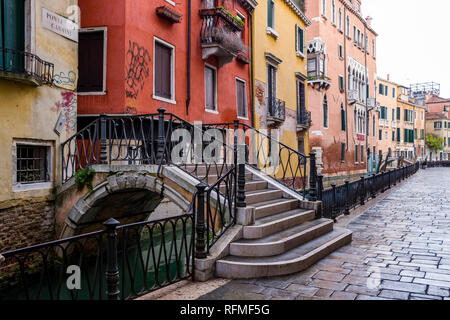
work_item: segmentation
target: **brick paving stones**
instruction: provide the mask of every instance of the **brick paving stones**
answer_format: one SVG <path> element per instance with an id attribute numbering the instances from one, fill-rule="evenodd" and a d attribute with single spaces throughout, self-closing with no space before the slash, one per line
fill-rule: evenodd
<path id="1" fill-rule="evenodd" d="M 435 300 L 450 299 L 450 204 L 450 189 L 442 186 L 450 186 L 450 168 L 431 168 L 419 172 L 401 185 L 394 188 L 390 194 L 345 227 L 353 231 L 353 240 L 351 244 L 334 252 L 305 271 L 287 276 L 264 279 L 231 281 L 200 299 L 285 299 L 310 300 L 320 299 L 355 300 L 381 300 L 388 299 Z"/>

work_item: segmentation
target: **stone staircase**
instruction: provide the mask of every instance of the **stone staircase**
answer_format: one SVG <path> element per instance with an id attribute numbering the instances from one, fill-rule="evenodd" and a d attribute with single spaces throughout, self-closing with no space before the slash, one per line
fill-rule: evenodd
<path id="1" fill-rule="evenodd" d="M 332 219 L 316 219 L 314 210 L 301 209 L 299 200 L 288 196 L 284 192 L 258 177 L 254 177 L 252 173 L 246 172 L 246 199 L 247 207 L 254 206 L 255 224 L 243 227 L 243 238 L 229 244 L 229 255 L 216 261 L 216 276 L 225 278 L 238 279 L 285 275 L 301 271 L 307 268 L 316 262 L 337 249 L 351 242 L 352 233 L 346 229 L 334 228 Z M 214 176 L 210 175 L 209 179 L 214 180 Z"/>

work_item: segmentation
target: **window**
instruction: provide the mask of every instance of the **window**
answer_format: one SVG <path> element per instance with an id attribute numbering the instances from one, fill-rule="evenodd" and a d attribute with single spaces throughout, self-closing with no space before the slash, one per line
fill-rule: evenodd
<path id="1" fill-rule="evenodd" d="M 387 107 L 383 106 L 381 106 L 381 113 L 380 118 L 386 120 L 387 120 L 388 116 L 387 115 Z"/>
<path id="2" fill-rule="evenodd" d="M 395 131 L 392 131 L 392 141 L 395 141 Z"/>
<path id="3" fill-rule="evenodd" d="M 3 49 L 3 48 L 11 50 L 7 52 L 0 51 L 0 71 L 8 71 L 18 73 L 25 71 L 24 68 L 24 58 L 18 59 L 16 54 L 25 51 L 25 1 L 21 0 L 11 0 L 7 1 L 1 1 L 0 8 L 0 48 Z"/>
<path id="4" fill-rule="evenodd" d="M 346 131 L 346 115 L 345 111 L 343 107 L 343 104 L 341 104 L 341 129 L 342 131 Z"/>
<path id="5" fill-rule="evenodd" d="M 357 30 L 357 43 L 359 47 L 360 45 L 360 30 Z"/>
<path id="6" fill-rule="evenodd" d="M 341 162 L 344 162 L 345 160 L 346 149 L 346 145 L 345 143 L 341 143 L 341 149 L 340 158 Z"/>
<path id="7" fill-rule="evenodd" d="M 306 119 L 306 102 L 305 104 L 306 99 L 305 88 L 305 84 L 301 81 L 297 81 L 297 123 L 302 124 L 303 124 Z"/>
<path id="8" fill-rule="evenodd" d="M 341 32 L 342 30 L 342 10 L 343 9 L 339 8 L 338 19 L 338 27 Z"/>
<path id="9" fill-rule="evenodd" d="M 323 102 L 323 124 L 324 128 L 328 128 L 328 106 L 327 97 L 325 94 Z"/>
<path id="10" fill-rule="evenodd" d="M 50 182 L 50 176 L 48 170 L 48 161 L 49 147 L 45 146 L 29 145 L 24 145 L 18 144 L 16 147 L 17 162 L 16 167 L 16 182 L 19 184 L 27 184 L 45 182 Z"/>
<path id="11" fill-rule="evenodd" d="M 77 91 L 81 94 L 102 94 L 106 93 L 106 62 L 107 40 L 107 28 L 88 28 L 86 29 L 80 29 L 79 34 L 78 57 L 79 75 Z"/>
<path id="12" fill-rule="evenodd" d="M 344 91 L 344 80 L 343 76 L 339 76 L 339 87 L 340 91 Z"/>
<path id="13" fill-rule="evenodd" d="M 355 163 L 358 163 L 359 159 L 359 146 L 357 145 L 355 145 Z"/>
<path id="14" fill-rule="evenodd" d="M 338 47 L 338 54 L 340 59 L 343 59 L 343 46 L 339 44 Z"/>
<path id="15" fill-rule="evenodd" d="M 424 136 L 425 130 L 423 129 L 421 129 L 421 140 L 424 140 Z"/>
<path id="16" fill-rule="evenodd" d="M 325 16 L 326 16 L 326 0 L 322 0 L 322 15 Z"/>
<path id="17" fill-rule="evenodd" d="M 207 65 L 205 65 L 205 69 L 204 73 L 205 79 L 205 109 L 211 111 L 217 111 L 217 71 L 214 67 Z"/>
<path id="18" fill-rule="evenodd" d="M 400 132 L 400 128 L 397 128 L 396 139 L 397 137 L 397 142 L 400 142 L 401 140 Z"/>
<path id="19" fill-rule="evenodd" d="M 236 15 L 237 17 L 241 19 L 242 23 L 243 21 L 245 26 L 246 23 L 246 19 L 245 15 L 244 15 L 238 11 L 237 10 Z M 238 33 L 240 38 L 245 42 L 245 32 L 240 31 L 236 32 Z"/>
<path id="20" fill-rule="evenodd" d="M 437 129 L 441 129 L 442 127 L 442 122 L 434 122 L 434 128 Z"/>
<path id="21" fill-rule="evenodd" d="M 375 41 L 373 38 L 372 43 L 372 56 L 375 57 Z"/>
<path id="22" fill-rule="evenodd" d="M 350 19 L 348 15 L 346 17 L 346 33 L 347 37 L 350 37 Z"/>
<path id="23" fill-rule="evenodd" d="M 396 89 L 394 88 L 392 88 L 392 97 L 395 98 L 396 94 Z"/>
<path id="24" fill-rule="evenodd" d="M 384 91 L 384 85 L 380 83 L 379 86 L 379 94 L 382 95 L 383 95 Z"/>
<path id="25" fill-rule="evenodd" d="M 246 83 L 246 82 L 240 79 L 236 79 L 236 87 L 237 107 L 237 116 L 241 118 L 248 118 L 247 104 Z"/>
<path id="26" fill-rule="evenodd" d="M 332 23 L 335 24 L 336 24 L 336 13 L 335 0 L 332 0 Z"/>
<path id="27" fill-rule="evenodd" d="M 388 88 L 389 90 L 388 86 L 383 87 L 385 88 L 385 90 L 384 95 L 387 96 L 388 96 Z"/>
<path id="28" fill-rule="evenodd" d="M 298 25 L 296 25 L 296 51 L 298 55 L 300 53 L 301 56 L 304 56 L 305 50 L 305 43 L 304 30 Z"/>
<path id="29" fill-rule="evenodd" d="M 375 114 L 373 117 L 373 137 L 375 137 L 376 131 L 376 123 Z"/>
<path id="30" fill-rule="evenodd" d="M 364 154 L 364 146 L 362 145 L 360 146 L 361 150 L 361 163 L 364 163 L 364 157 L 365 159 Z"/>
<path id="31" fill-rule="evenodd" d="M 381 142 L 382 138 L 382 130 L 379 130 L 379 139 Z"/>
<path id="32" fill-rule="evenodd" d="M 414 139 L 416 139 L 417 141 L 418 137 L 418 129 L 414 129 Z"/>
<path id="33" fill-rule="evenodd" d="M 174 47 L 171 45 L 159 39 L 155 38 L 154 41 L 154 93 L 153 98 L 164 101 L 173 103 L 175 98 L 174 71 Z"/>
<path id="34" fill-rule="evenodd" d="M 268 90 L 269 106 L 273 106 L 272 105 L 271 101 L 277 97 L 277 68 L 271 64 L 267 64 L 267 74 L 268 78 L 267 80 L 268 86 Z"/>
<path id="35" fill-rule="evenodd" d="M 270 28 L 275 29 L 275 5 L 274 0 L 268 0 L 268 2 L 267 25 Z"/>
<path id="36" fill-rule="evenodd" d="M 353 39 L 354 43 L 357 43 L 356 32 L 356 26 L 353 26 Z"/>
<path id="37" fill-rule="evenodd" d="M 395 109 L 392 109 L 392 121 L 395 121 Z"/>
<path id="38" fill-rule="evenodd" d="M 401 120 L 401 108 L 399 107 L 397 107 L 397 120 Z"/>

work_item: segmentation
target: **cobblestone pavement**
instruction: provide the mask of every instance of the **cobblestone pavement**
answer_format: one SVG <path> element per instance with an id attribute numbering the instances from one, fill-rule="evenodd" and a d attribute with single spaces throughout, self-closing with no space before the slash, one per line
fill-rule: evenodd
<path id="1" fill-rule="evenodd" d="M 340 249 L 303 272 L 287 276 L 247 280 L 235 280 L 199 298 L 202 299 L 333 299 L 345 300 L 366 299 L 438 299 L 450 300 L 450 168 L 432 168 L 425 170 L 421 170 L 402 185 L 397 187 L 383 200 L 352 221 L 347 227 L 353 231 L 353 240 L 351 244 Z"/>

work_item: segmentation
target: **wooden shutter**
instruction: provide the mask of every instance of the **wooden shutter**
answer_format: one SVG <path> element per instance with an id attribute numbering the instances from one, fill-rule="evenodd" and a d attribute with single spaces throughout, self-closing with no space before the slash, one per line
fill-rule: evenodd
<path id="1" fill-rule="evenodd" d="M 304 53 L 304 33 L 303 29 L 299 27 L 298 30 L 299 28 L 299 48 L 301 53 Z"/>
<path id="2" fill-rule="evenodd" d="M 273 23 L 273 4 L 272 0 L 268 0 L 268 5 L 267 3 L 268 8 L 267 17 L 268 21 L 267 19 L 268 27 L 274 28 Z"/>
<path id="3" fill-rule="evenodd" d="M 160 43 L 156 42 L 155 47 L 155 94 L 160 97 L 168 99 L 172 99 L 172 49 Z"/>
<path id="4" fill-rule="evenodd" d="M 236 80 L 236 84 L 237 104 L 237 112 L 239 117 L 245 117 L 247 116 L 246 107 L 246 94 L 245 92 L 246 90 L 244 81 Z"/>
<path id="5" fill-rule="evenodd" d="M 22 53 L 25 48 L 25 33 L 24 29 L 25 19 L 24 0 L 9 0 L 7 1 L 2 1 L 3 5 L 0 16 L 0 20 L 3 20 L 3 27 L 0 46 L 7 49 L 14 50 L 14 52 L 4 53 L 3 56 L 3 61 L 0 65 L 8 71 L 22 72 L 24 69 L 24 57 Z"/>
<path id="6" fill-rule="evenodd" d="M 103 78 L 104 74 L 103 70 L 104 66 L 104 31 L 97 31 L 93 32 L 83 32 L 79 34 L 79 71 L 78 92 L 103 92 Z"/>

